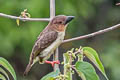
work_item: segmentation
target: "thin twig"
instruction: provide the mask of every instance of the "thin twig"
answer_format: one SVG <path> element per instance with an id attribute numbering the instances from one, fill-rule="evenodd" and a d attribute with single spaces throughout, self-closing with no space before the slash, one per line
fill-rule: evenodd
<path id="1" fill-rule="evenodd" d="M 50 21 L 50 19 L 48 18 L 23 18 L 14 16 L 1 13 L 0 12 L 0 17 L 4 17 L 12 19 L 18 19 L 24 21 Z"/>
<path id="2" fill-rule="evenodd" d="M 117 7 L 118 5 L 119 7 L 120 3 L 116 3 Z"/>
<path id="3" fill-rule="evenodd" d="M 55 0 L 50 0 L 50 18 L 51 20 L 54 16 L 55 18 Z M 58 47 L 53 55 L 53 60 L 56 61 L 58 60 L 59 53 L 58 49 Z M 54 69 L 55 72 L 58 68 L 59 70 L 59 64 L 55 64 Z"/>
<path id="4" fill-rule="evenodd" d="M 52 19 L 55 15 L 55 0 L 50 0 L 50 18 Z"/>
<path id="5" fill-rule="evenodd" d="M 58 59 L 59 53 L 58 55 L 59 52 L 58 47 L 53 55 L 53 59 L 54 61 L 58 61 Z M 54 67 L 54 71 L 58 70 L 59 68 L 59 64 L 55 64 Z"/>
<path id="6" fill-rule="evenodd" d="M 94 32 L 90 34 L 85 35 L 73 38 L 64 40 L 63 43 L 65 43 L 78 40 L 89 38 L 94 36 L 98 35 L 111 31 L 120 27 L 120 24 L 116 24 L 118 25 L 115 25 L 111 27 L 101 30 Z"/>
<path id="7" fill-rule="evenodd" d="M 116 24 L 118 25 L 115 25 L 111 27 L 101 30 L 97 31 L 98 32 L 93 32 L 93 33 L 81 36 L 69 39 L 64 40 L 63 43 L 65 43 L 78 40 L 89 38 L 97 35 L 103 34 L 103 33 L 111 31 L 120 27 L 120 24 Z M 24 21 L 50 21 L 50 19 L 48 18 L 23 18 L 14 16 L 1 13 L 0 12 L 0 17 L 4 17 L 12 19 L 18 19 Z M 53 16 L 51 11 L 50 15 Z M 53 11 L 56 9 L 52 10 Z M 51 1 L 53 0 L 49 0 Z M 55 7 L 54 5 L 53 7 Z M 51 7 L 50 9 L 52 9 Z M 55 15 L 55 14 L 54 13 L 54 15 Z M 52 17 L 51 16 L 51 18 L 52 18 Z"/>

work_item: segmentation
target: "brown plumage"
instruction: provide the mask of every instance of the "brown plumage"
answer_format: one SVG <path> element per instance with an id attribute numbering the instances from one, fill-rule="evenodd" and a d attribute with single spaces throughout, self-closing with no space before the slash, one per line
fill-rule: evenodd
<path id="1" fill-rule="evenodd" d="M 49 23 L 45 29 L 41 32 L 37 40 L 36 41 L 34 46 L 33 47 L 30 57 L 29 64 L 28 64 L 26 69 L 24 73 L 24 75 L 28 75 L 27 74 L 30 70 L 32 66 L 35 62 L 39 61 L 39 63 L 44 63 L 44 61 L 48 59 L 56 48 L 58 47 L 64 38 L 64 35 L 67 24 L 69 22 L 73 19 L 73 16 L 68 16 L 61 15 L 54 17 Z"/>

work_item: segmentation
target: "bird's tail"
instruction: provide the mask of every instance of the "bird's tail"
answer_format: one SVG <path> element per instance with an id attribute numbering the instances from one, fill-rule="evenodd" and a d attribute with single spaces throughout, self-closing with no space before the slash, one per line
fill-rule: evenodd
<path id="1" fill-rule="evenodd" d="M 26 76 L 30 70 L 32 66 L 33 65 L 29 63 L 26 68 L 23 75 Z"/>
<path id="2" fill-rule="evenodd" d="M 23 75 L 26 76 L 32 67 L 39 59 L 40 58 L 34 58 L 34 54 L 33 53 L 30 55 L 30 59 L 29 63 L 26 68 Z"/>
<path id="3" fill-rule="evenodd" d="M 34 63 L 34 53 L 31 53 L 29 63 L 26 68 L 23 75 L 26 76 L 30 70 L 31 68 Z"/>

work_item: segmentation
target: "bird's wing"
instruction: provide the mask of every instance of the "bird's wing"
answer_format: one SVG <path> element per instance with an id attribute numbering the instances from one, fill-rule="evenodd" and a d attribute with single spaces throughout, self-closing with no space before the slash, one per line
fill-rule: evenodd
<path id="1" fill-rule="evenodd" d="M 24 73 L 24 75 L 28 75 L 27 74 L 30 70 L 33 64 L 34 64 L 34 59 L 37 58 L 35 57 L 39 55 L 41 51 L 48 47 L 51 43 L 57 39 L 58 33 L 54 31 L 50 30 L 46 30 L 46 28 L 40 35 L 35 43 L 35 45 L 34 45 L 31 53 L 30 58 L 29 64 L 28 64 L 26 69 Z"/>
<path id="2" fill-rule="evenodd" d="M 40 52 L 46 48 L 54 41 L 57 39 L 58 33 L 55 31 L 51 31 L 53 30 L 49 31 L 45 31 L 47 32 L 41 34 L 38 38 L 38 39 L 35 44 L 32 50 L 32 53 L 30 54 L 34 55 L 34 58 L 39 55 Z M 32 57 L 33 57 L 33 56 L 32 55 Z"/>

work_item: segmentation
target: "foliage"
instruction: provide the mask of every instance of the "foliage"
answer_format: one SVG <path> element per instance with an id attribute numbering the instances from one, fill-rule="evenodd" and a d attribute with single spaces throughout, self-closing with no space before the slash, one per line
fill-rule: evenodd
<path id="1" fill-rule="evenodd" d="M 9 80 L 9 77 L 7 71 L 6 73 L 6 69 L 12 76 L 14 80 L 18 80 L 16 79 L 16 75 L 15 72 L 13 68 L 6 59 L 5 59 L 1 57 L 0 58 L 0 79 L 5 80 Z"/>
<path id="2" fill-rule="evenodd" d="M 81 46 L 79 49 L 75 49 L 75 52 L 74 49 L 72 49 L 69 51 L 63 54 L 64 58 L 64 74 L 57 75 L 59 74 L 55 72 L 53 72 L 42 78 L 42 80 L 48 79 L 49 77 L 49 80 L 72 80 L 72 76 L 74 73 L 73 69 L 74 70 L 75 70 L 81 78 L 83 80 L 99 80 L 99 78 L 95 71 L 94 67 L 88 62 L 84 61 L 84 56 L 82 55 L 84 55 L 90 59 L 96 67 L 100 70 L 107 80 L 109 80 L 106 75 L 104 69 L 103 65 L 102 64 L 96 51 L 93 49 L 89 47 L 85 47 L 81 48 Z M 76 60 L 75 64 L 72 64 L 72 61 L 73 63 L 76 59 L 77 57 L 77 62 Z"/>
<path id="3" fill-rule="evenodd" d="M 89 47 L 80 47 L 79 49 L 75 49 L 75 52 L 74 49 L 72 49 L 63 54 L 64 58 L 64 74 L 61 74 L 61 73 L 58 68 L 55 72 L 52 72 L 43 77 L 41 80 L 72 80 L 72 75 L 74 74 L 74 70 L 76 71 L 81 78 L 83 80 L 99 80 L 99 78 L 95 71 L 94 67 L 89 63 L 84 61 L 83 59 L 85 58 L 83 57 L 84 53 L 86 56 L 87 57 L 92 61 L 103 74 L 106 78 L 108 80 L 109 80 L 106 75 L 104 69 L 104 68 L 100 60 L 99 61 L 99 57 L 96 51 L 93 49 Z M 1 57 L 0 58 L 0 79 L 6 80 L 5 79 L 7 78 L 9 80 L 9 77 L 6 71 L 5 72 L 5 68 L 12 76 L 14 80 L 16 80 L 16 75 L 14 70 L 10 64 L 9 64 L 7 60 Z M 74 62 L 76 60 L 77 58 L 77 60 L 74 65 L 72 62 Z M 97 62 L 99 62 L 100 65 L 99 66 Z M 90 54 L 88 55 L 87 56 L 86 54 Z M 91 59 L 92 58 L 94 59 Z"/>
<path id="4" fill-rule="evenodd" d="M 26 10 L 22 11 L 20 16 L 18 17 L 25 18 L 30 18 L 31 17 L 29 13 L 27 13 L 27 9 L 24 9 Z M 19 19 L 16 20 L 16 21 L 16 22 L 19 27 L 20 23 Z M 24 21 L 25 21 L 25 20 L 24 19 Z"/>
<path id="5" fill-rule="evenodd" d="M 83 80 L 99 80 L 98 76 L 95 71 L 95 70 L 92 65 L 86 62 L 78 61 L 75 65 L 77 71 L 79 75 L 82 79 Z M 82 76 L 81 74 L 82 72 Z"/>
<path id="6" fill-rule="evenodd" d="M 52 72 L 43 77 L 41 80 L 52 80 L 57 76 L 59 75 L 60 71 L 58 70 L 55 71 L 57 72 Z"/>
<path id="7" fill-rule="evenodd" d="M 97 65 L 96 66 L 103 74 L 106 78 L 107 79 L 108 79 L 105 73 L 104 68 L 102 64 L 96 51 L 93 49 L 89 47 L 84 47 L 83 50 L 84 54 L 95 64 L 93 65 Z"/>

